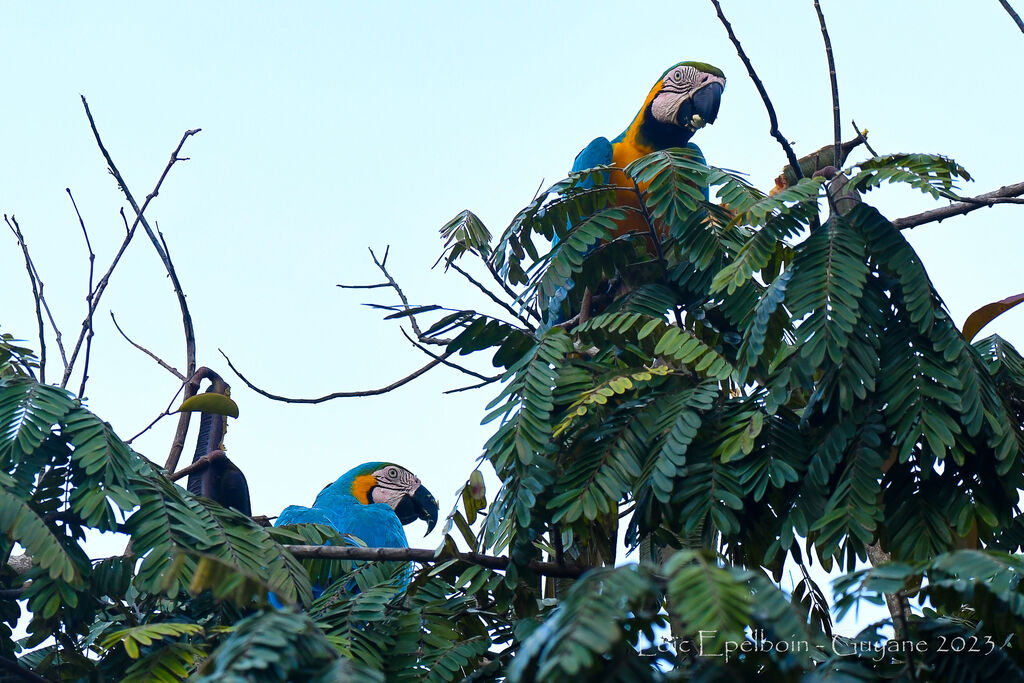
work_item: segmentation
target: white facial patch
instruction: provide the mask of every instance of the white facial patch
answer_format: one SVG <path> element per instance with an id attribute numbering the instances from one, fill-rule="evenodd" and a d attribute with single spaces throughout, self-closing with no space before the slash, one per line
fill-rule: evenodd
<path id="1" fill-rule="evenodd" d="M 652 103 L 652 113 L 655 119 L 663 123 L 674 124 L 678 112 L 683 102 L 689 98 L 689 93 L 674 93 L 663 90 L 655 98 Z"/>
<path id="2" fill-rule="evenodd" d="M 720 83 L 724 90 L 725 78 L 701 71 L 692 66 L 680 66 L 668 71 L 663 80 L 662 89 L 654 99 L 651 105 L 652 113 L 655 119 L 663 123 L 676 124 L 680 106 L 696 92 L 711 83 Z M 687 125 L 695 130 L 707 124 L 696 114 Z"/>
<path id="3" fill-rule="evenodd" d="M 414 475 L 403 468 L 393 465 L 388 465 L 372 473 L 378 482 L 370 491 L 370 503 L 384 503 L 395 509 L 404 496 L 414 494 L 421 484 L 420 480 Z"/>

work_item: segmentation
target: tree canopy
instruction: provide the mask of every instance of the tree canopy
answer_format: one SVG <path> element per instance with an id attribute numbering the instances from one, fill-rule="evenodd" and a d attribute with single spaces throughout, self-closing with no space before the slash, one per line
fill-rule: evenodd
<path id="1" fill-rule="evenodd" d="M 839 168 L 817 155 L 790 166 L 787 186 L 766 193 L 732 171 L 709 165 L 685 148 L 650 153 L 623 170 L 633 190 L 611 183 L 608 166 L 574 173 L 541 191 L 495 235 L 468 209 L 440 228 L 443 269 L 488 296 L 488 308 L 452 308 L 441 302 L 412 306 L 382 260 L 377 262 L 398 302 L 380 305 L 386 318 L 412 324 L 417 343 L 439 349 L 431 366 L 484 356 L 496 374 L 474 376 L 472 389 L 490 397 L 481 417 L 492 431 L 447 521 L 444 543 L 434 552 L 387 556 L 366 547 L 345 547 L 335 530 L 316 525 L 271 527 L 176 485 L 177 454 L 162 467 L 136 452 L 65 384 L 45 383 L 44 358 L 7 332 L 0 338 L 0 555 L 7 561 L 19 546 L 29 563 L 5 562 L 0 573 L 0 668 L 21 680 L 625 680 L 1013 680 L 1024 679 L 1023 527 L 1018 499 L 1024 480 L 1024 358 L 998 334 L 979 339 L 956 328 L 921 259 L 900 231 L 914 222 L 884 215 L 870 204 L 873 189 L 890 184 L 951 202 L 963 214 L 986 203 L 958 192 L 969 173 L 952 159 L 932 154 L 874 154 Z M 836 633 L 832 618 L 866 602 L 889 605 L 891 617 L 853 636 Z M 121 533 L 129 544 L 120 556 L 90 559 L 83 545 L 87 531 Z M 570 319 L 553 325 L 545 311 L 550 296 L 569 281 Z M 842 569 L 833 605 L 811 576 L 810 565 Z M 146 204 L 131 203 L 173 280 L 174 265 L 143 217 Z M 647 229 L 612 237 L 619 222 L 639 216 Z M 495 472 L 500 488 L 486 492 L 479 469 Z M 29 636 L 16 642 L 12 630 L 25 611 Z M 397 579 L 410 559 L 418 564 L 408 588 Z M 787 568 L 802 578 L 786 590 Z M 1006 299 L 982 319 L 1016 304 Z M 188 338 L 187 305 L 177 283 Z M 184 386 L 196 373 L 194 351 Z M 619 554 L 620 526 L 629 555 Z M 329 586 L 314 600 L 313 584 Z"/>

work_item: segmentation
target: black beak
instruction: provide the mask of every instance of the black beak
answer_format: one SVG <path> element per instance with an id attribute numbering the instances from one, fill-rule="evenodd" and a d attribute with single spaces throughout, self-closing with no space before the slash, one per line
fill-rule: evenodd
<path id="1" fill-rule="evenodd" d="M 676 121 L 679 126 L 693 130 L 692 119 L 695 114 L 699 115 L 704 124 L 711 124 L 716 120 L 720 106 L 723 87 L 721 83 L 713 82 L 706 85 L 695 93 L 692 97 L 681 105 L 677 114 Z"/>
<path id="2" fill-rule="evenodd" d="M 404 496 L 396 507 L 395 512 L 402 524 L 406 525 L 418 519 L 425 520 L 428 524 L 426 535 L 430 533 L 437 523 L 439 508 L 438 502 L 424 486 L 420 485 L 413 494 Z"/>
<path id="3" fill-rule="evenodd" d="M 701 116 L 705 123 L 710 124 L 716 120 L 720 105 L 723 87 L 720 83 L 710 83 L 696 92 L 693 97 L 695 113 Z"/>

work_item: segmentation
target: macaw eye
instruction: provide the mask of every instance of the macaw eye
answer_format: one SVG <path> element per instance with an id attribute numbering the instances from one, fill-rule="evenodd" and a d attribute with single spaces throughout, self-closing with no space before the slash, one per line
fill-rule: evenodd
<path id="1" fill-rule="evenodd" d="M 387 472 L 388 477 L 394 479 L 396 479 L 398 475 L 398 472 L 396 468 L 390 468 Z"/>
<path id="2" fill-rule="evenodd" d="M 678 71 L 673 72 L 672 78 L 677 82 L 681 81 L 682 77 L 682 73 L 681 70 L 676 70 Z"/>

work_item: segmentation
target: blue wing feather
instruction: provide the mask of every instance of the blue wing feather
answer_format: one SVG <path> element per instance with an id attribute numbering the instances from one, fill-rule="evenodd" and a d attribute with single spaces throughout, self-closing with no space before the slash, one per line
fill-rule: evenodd
<path id="1" fill-rule="evenodd" d="M 611 142 L 606 137 L 599 137 L 594 140 L 578 154 L 573 164 L 571 171 L 574 172 L 580 171 L 598 166 L 611 164 L 613 160 L 613 150 Z"/>
<path id="2" fill-rule="evenodd" d="M 294 505 L 284 509 L 280 514 L 275 522 L 275 526 L 279 526 L 291 524 L 299 524 L 308 523 L 319 524 L 336 528 L 330 518 L 321 510 Z"/>

